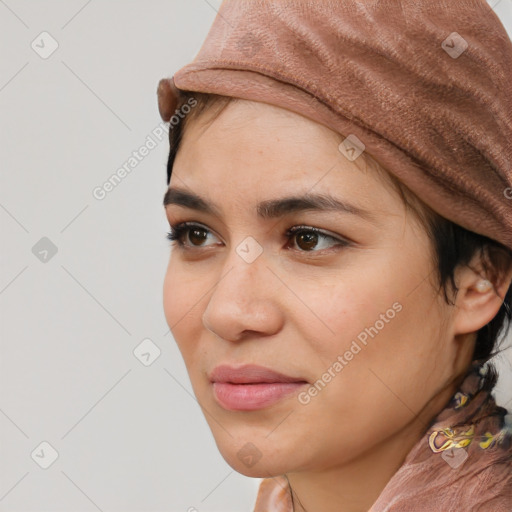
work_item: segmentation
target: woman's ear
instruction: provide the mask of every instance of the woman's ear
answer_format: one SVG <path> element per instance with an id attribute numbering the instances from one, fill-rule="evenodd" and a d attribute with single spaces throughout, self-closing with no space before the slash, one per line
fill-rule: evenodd
<path id="1" fill-rule="evenodd" d="M 179 92 L 176 88 L 172 76 L 171 78 L 160 79 L 157 90 L 158 106 L 160 115 L 163 121 L 169 122 L 172 116 L 175 112 L 178 100 Z"/>
<path id="2" fill-rule="evenodd" d="M 504 298 L 511 284 L 512 276 L 512 266 L 509 266 L 508 272 L 498 275 L 494 272 L 486 273 L 480 256 L 474 258 L 468 265 L 459 267 L 455 273 L 455 280 L 458 290 L 455 302 L 454 334 L 464 334 L 478 331 L 495 317 L 503 303 Z"/>

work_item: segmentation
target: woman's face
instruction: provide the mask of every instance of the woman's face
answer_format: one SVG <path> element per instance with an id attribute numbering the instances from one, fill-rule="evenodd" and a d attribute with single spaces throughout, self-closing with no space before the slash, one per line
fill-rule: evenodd
<path id="1" fill-rule="evenodd" d="M 189 201 L 184 207 L 176 194 L 165 210 L 170 224 L 197 223 L 180 237 L 183 244 L 172 247 L 164 285 L 164 314 L 184 359 L 195 392 L 222 455 L 233 468 L 248 476 L 262 477 L 294 471 L 321 469 L 343 464 L 414 424 L 416 412 L 427 411 L 423 423 L 441 407 L 435 398 L 453 378 L 455 353 L 451 310 L 434 290 L 435 275 L 430 244 L 424 231 L 389 184 L 371 167 L 366 167 L 364 154 L 351 162 L 337 147 L 345 139 L 327 128 L 291 112 L 265 104 L 246 101 L 233 102 L 208 126 L 195 119 L 187 128 L 174 165 L 170 188 L 200 197 L 214 212 L 207 212 Z M 243 366 L 249 364 L 259 365 L 300 380 L 303 384 L 212 384 L 209 377 L 217 365 Z M 303 209 L 300 200 L 277 209 L 263 203 L 307 195 L 324 197 L 323 207 Z M 348 206 L 344 209 L 328 208 L 327 196 Z M 288 228 L 303 226 L 298 233 L 286 235 Z"/>

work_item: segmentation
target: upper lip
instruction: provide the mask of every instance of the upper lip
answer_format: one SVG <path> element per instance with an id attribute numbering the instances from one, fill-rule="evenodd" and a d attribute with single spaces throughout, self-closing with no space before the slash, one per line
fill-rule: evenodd
<path id="1" fill-rule="evenodd" d="M 257 365 L 249 364 L 237 367 L 233 367 L 228 365 L 220 365 L 214 368 L 210 375 L 210 382 L 222 382 L 238 384 L 255 383 L 275 383 L 306 382 L 306 380 L 300 377 L 292 377 L 273 370 L 269 368 Z"/>

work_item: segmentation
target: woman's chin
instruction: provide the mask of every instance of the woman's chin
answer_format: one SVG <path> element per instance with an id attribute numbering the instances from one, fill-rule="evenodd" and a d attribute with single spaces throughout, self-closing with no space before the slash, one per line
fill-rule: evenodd
<path id="1" fill-rule="evenodd" d="M 275 451 L 266 455 L 265 450 L 260 450 L 253 443 L 248 443 L 235 450 L 233 444 L 225 447 L 219 447 L 220 453 L 229 466 L 239 473 L 245 476 L 255 478 L 268 478 L 283 474 L 290 470 L 289 459 L 285 456 L 278 460 Z"/>

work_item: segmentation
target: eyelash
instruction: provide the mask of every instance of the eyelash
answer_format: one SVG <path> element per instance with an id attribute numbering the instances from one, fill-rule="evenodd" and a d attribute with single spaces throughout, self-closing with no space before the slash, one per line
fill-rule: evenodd
<path id="1" fill-rule="evenodd" d="M 209 233 L 211 231 L 201 225 L 191 222 L 184 222 L 173 225 L 170 225 L 171 230 L 167 233 L 166 238 L 171 241 L 171 246 L 175 245 L 183 250 L 195 250 L 205 248 L 200 246 L 192 247 L 186 245 L 182 239 L 184 235 L 194 228 L 198 228 Z M 301 226 L 294 226 L 288 229 L 285 234 L 288 239 L 290 239 L 299 233 L 304 232 L 312 232 L 324 238 L 333 240 L 338 242 L 337 247 L 346 247 L 350 245 L 350 242 L 344 239 L 335 237 L 326 233 L 319 229 L 311 226 L 299 225 Z M 329 248 L 318 251 L 314 249 L 310 251 L 299 250 L 299 252 L 308 253 L 319 253 L 332 250 L 334 248 Z"/>

